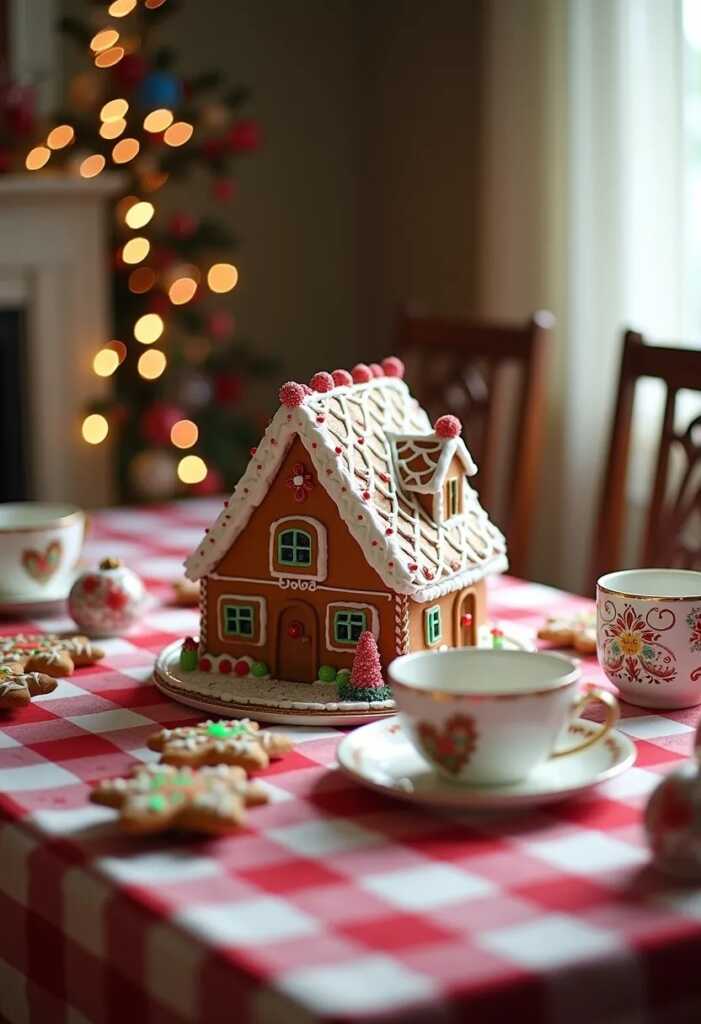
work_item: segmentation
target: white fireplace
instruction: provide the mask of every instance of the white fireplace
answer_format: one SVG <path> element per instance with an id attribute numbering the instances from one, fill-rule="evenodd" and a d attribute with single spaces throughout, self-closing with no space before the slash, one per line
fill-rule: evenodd
<path id="1" fill-rule="evenodd" d="M 110 282 L 108 209 L 111 199 L 122 183 L 118 174 L 104 174 L 93 180 L 40 176 L 11 175 L 0 177 L 0 309 L 24 312 L 23 355 L 25 388 L 23 423 L 16 426 L 26 432 L 28 495 L 39 500 L 72 501 L 84 506 L 101 505 L 112 500 L 112 455 L 109 440 L 96 447 L 83 442 L 80 429 L 87 400 L 105 394 L 110 383 L 92 373 L 92 358 L 102 343 L 110 340 L 109 295 Z"/>

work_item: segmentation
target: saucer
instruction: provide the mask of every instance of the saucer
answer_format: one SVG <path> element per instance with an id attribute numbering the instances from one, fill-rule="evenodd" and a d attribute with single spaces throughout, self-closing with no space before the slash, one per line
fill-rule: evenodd
<path id="1" fill-rule="evenodd" d="M 397 716 L 361 727 L 349 734 L 338 744 L 337 757 L 341 769 L 359 783 L 386 795 L 411 802 L 469 810 L 499 810 L 528 807 L 562 800 L 582 792 L 623 772 L 635 763 L 636 751 L 634 743 L 623 733 L 613 730 L 603 740 L 567 757 L 551 759 L 538 767 L 527 778 L 516 783 L 496 786 L 472 786 L 447 780 L 421 757 L 402 730 Z M 597 723 L 577 718 L 569 728 L 580 739 L 583 731 L 591 733 L 598 728 Z"/>

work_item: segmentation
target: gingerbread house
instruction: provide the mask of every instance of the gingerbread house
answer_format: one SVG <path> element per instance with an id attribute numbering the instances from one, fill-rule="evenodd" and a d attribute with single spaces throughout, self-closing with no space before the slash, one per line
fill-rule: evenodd
<path id="1" fill-rule="evenodd" d="M 333 679 L 340 670 L 350 668 L 358 638 L 365 629 L 374 633 L 383 664 L 409 651 L 475 644 L 480 625 L 486 621 L 485 576 L 507 569 L 504 537 L 488 518 L 468 480 L 477 472 L 454 416 L 443 416 L 433 426 L 404 383 L 402 361 L 390 356 L 382 364 L 314 374 L 309 386 L 290 382 L 280 389 L 280 405 L 234 492 L 196 551 L 186 561 L 186 575 L 201 584 L 200 666 L 208 670 L 262 676 L 298 682 Z"/>

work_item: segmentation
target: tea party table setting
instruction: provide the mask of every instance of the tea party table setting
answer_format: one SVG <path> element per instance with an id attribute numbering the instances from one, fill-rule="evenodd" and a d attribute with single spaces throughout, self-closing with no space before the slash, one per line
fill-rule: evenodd
<path id="1" fill-rule="evenodd" d="M 701 607 L 681 577 L 667 578 L 661 603 L 658 577 L 619 573 L 603 581 L 599 597 L 599 657 L 573 639 L 592 627 L 593 601 L 502 575 L 488 581 L 494 650 L 407 655 L 389 673 L 403 722 L 391 716 L 353 730 L 285 724 L 265 726 L 267 749 L 244 824 L 224 837 L 186 833 L 130 834 L 117 828 L 111 780 L 144 770 L 152 777 L 182 771 L 159 763 L 155 734 L 201 723 L 204 714 L 165 695 L 153 680 L 154 661 L 165 646 L 197 632 L 197 609 L 176 602 L 172 585 L 220 503 L 200 500 L 94 514 L 80 564 L 95 579 L 70 610 L 66 603 L 6 602 L 0 638 L 30 633 L 70 634 L 94 605 L 91 593 L 127 593 L 110 610 L 138 609 L 132 623 L 94 641 L 102 657 L 75 659 L 74 671 L 0 718 L 0 1017 L 12 1022 L 170 1022 L 497 1021 L 512 1019 L 561 1024 L 697 1020 L 701 1009 L 701 882 L 693 874 L 701 861 L 701 794 L 692 757 L 701 708 L 689 705 L 701 654 Z M 39 577 L 55 554 L 41 535 L 21 548 Z M 492 682 L 464 693 L 464 660 Z M 81 518 L 70 520 L 65 544 L 81 544 Z M 488 756 L 477 750 L 476 735 L 490 739 Z M 541 631 L 538 655 L 522 650 Z"/>

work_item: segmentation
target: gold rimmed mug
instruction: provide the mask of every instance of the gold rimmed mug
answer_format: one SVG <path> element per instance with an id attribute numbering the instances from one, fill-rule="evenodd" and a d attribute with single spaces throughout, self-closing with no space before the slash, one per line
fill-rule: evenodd
<path id="1" fill-rule="evenodd" d="M 612 729 L 618 718 L 618 705 L 613 694 L 598 688 L 581 689 L 579 664 L 563 655 L 537 652 L 461 648 L 452 650 L 404 655 L 390 663 L 388 673 L 403 726 L 416 749 L 445 777 L 468 784 L 500 785 L 519 781 L 550 758 L 571 755 L 600 740 Z M 589 703 L 604 704 L 605 720 L 596 730 L 580 733 L 574 721 Z"/>
<path id="2" fill-rule="evenodd" d="M 0 503 L 0 604 L 62 601 L 67 596 L 82 548 L 86 529 L 86 514 L 74 505 L 33 502 Z"/>
<path id="3" fill-rule="evenodd" d="M 701 704 L 701 572 L 679 569 L 649 568 L 613 572 L 602 576 L 597 582 L 597 651 L 600 664 L 608 678 L 627 701 L 640 706 L 663 709 L 677 709 Z"/>

